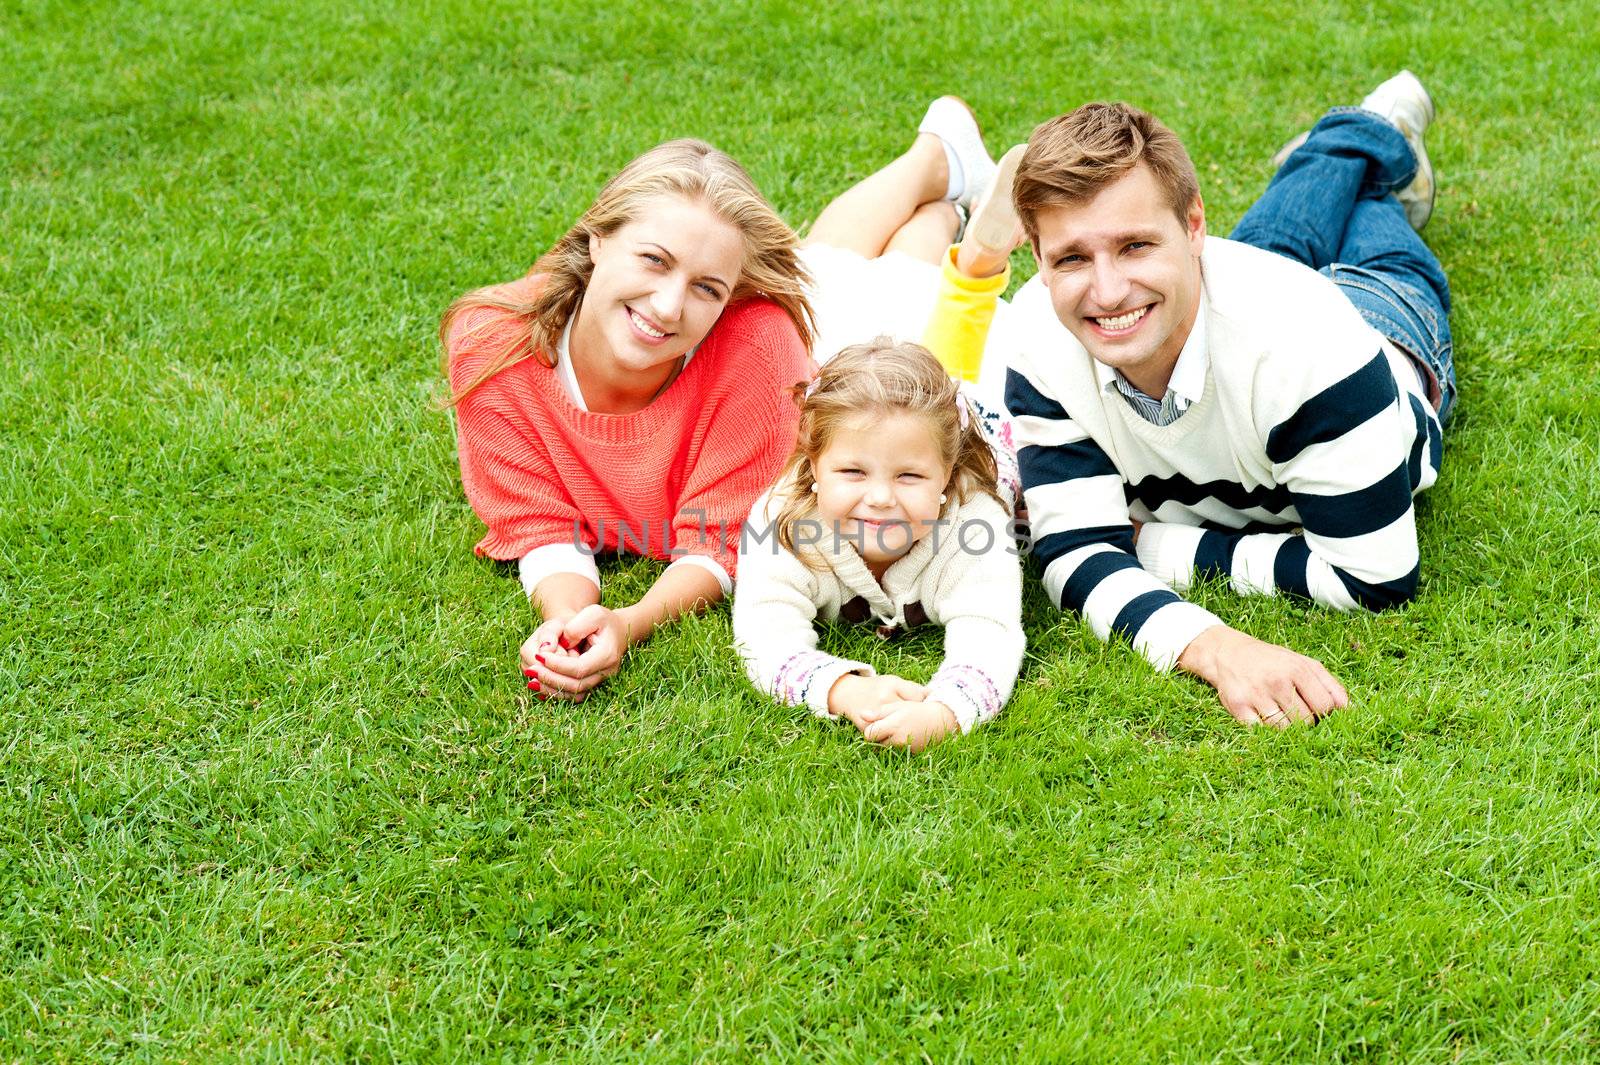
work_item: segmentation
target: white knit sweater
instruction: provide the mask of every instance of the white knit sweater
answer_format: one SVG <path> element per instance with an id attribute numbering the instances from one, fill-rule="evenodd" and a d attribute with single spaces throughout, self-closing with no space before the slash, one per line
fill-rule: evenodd
<path id="1" fill-rule="evenodd" d="M 928 699 L 950 706 L 963 732 L 996 715 L 1009 697 L 1020 668 L 1025 639 L 1021 625 L 1021 571 L 1007 511 L 991 497 L 980 493 L 959 505 L 952 499 L 941 516 L 941 523 L 888 568 L 880 585 L 851 541 L 824 535 L 822 544 L 801 548 L 824 563 L 813 570 L 777 542 L 773 520 L 779 507 L 772 490 L 756 501 L 741 546 L 733 607 L 734 640 L 753 683 L 787 705 L 807 705 L 817 716 L 828 717 L 828 691 L 846 673 L 875 674 L 870 664 L 833 656 L 817 649 L 816 620 L 873 620 L 883 633 L 896 629 L 925 620 L 945 627 L 944 659 L 928 685 Z"/>

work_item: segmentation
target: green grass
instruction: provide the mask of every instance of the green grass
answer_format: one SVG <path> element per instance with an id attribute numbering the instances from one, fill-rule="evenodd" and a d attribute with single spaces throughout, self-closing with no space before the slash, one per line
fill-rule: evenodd
<path id="1" fill-rule="evenodd" d="M 565 4 L 61 3 L 0 2 L 0 1060 L 561 1059 L 1572 1060 L 1600 1058 L 1600 649 L 1600 218 L 1600 34 L 1590 0 L 1525 11 L 1485 0 L 1439 5 L 1129 0 L 1121 5 L 905 5 L 879 15 L 771 4 Z M 623 674 L 578 708 L 530 701 L 514 664 L 531 618 L 506 570 L 472 558 L 479 526 L 460 494 L 449 419 L 435 411 L 437 314 L 460 291 L 521 272 L 624 160 L 665 136 L 701 134 L 736 154 L 795 224 L 902 147 L 927 98 L 956 89 L 973 102 L 997 148 L 1085 98 L 1127 97 L 1169 119 L 1199 160 L 1214 231 L 1226 232 L 1267 179 L 1270 152 L 1329 103 L 1349 102 L 1404 64 L 1437 89 L 1440 205 L 1427 234 L 1453 278 L 1462 402 L 1440 483 L 1422 504 L 1423 594 L 1405 611 L 1359 618 L 1205 591 L 1202 602 L 1245 629 L 1320 657 L 1351 688 L 1355 706 L 1313 731 L 1244 732 L 1197 681 L 1157 674 L 1028 593 L 1029 660 L 1012 705 L 978 735 L 911 759 L 760 699 L 741 677 L 724 606 L 633 653 Z M 885 645 L 842 631 L 829 644 L 922 677 L 938 662 L 934 636 Z M 608 599 L 636 596 L 659 568 L 638 560 L 608 568 Z"/>

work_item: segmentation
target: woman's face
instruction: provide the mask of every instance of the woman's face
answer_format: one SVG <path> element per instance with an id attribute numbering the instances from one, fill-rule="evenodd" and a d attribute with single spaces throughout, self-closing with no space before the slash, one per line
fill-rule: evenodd
<path id="1" fill-rule="evenodd" d="M 608 360 L 615 369 L 644 371 L 676 360 L 705 338 L 729 300 L 742 268 L 744 244 L 740 231 L 699 202 L 670 194 L 641 201 L 636 218 L 608 235 L 591 237 L 589 251 L 594 268 L 584 295 L 572 341 L 585 358 Z"/>

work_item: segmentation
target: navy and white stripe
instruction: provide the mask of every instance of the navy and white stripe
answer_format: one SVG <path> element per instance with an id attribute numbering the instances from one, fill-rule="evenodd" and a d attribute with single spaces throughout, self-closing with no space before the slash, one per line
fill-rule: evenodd
<path id="1" fill-rule="evenodd" d="M 1007 375 L 1006 398 L 1019 444 L 1018 458 L 1034 540 L 1032 550 L 1042 564 L 1044 589 L 1058 607 L 1079 612 L 1102 639 L 1116 633 L 1129 640 L 1159 668 L 1170 669 L 1185 646 L 1204 629 L 1221 622 L 1213 614 L 1185 601 L 1144 569 L 1134 553 L 1134 536 L 1125 501 L 1123 477 L 1103 449 L 1074 423 L 1063 408 L 1014 368 Z M 1105 525 L 1084 525 L 1073 517 L 1086 514 L 1106 516 Z"/>

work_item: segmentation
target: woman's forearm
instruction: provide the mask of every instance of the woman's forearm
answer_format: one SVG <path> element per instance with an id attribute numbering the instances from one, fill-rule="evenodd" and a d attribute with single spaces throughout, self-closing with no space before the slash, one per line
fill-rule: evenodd
<path id="1" fill-rule="evenodd" d="M 585 607 L 600 602 L 599 588 L 585 575 L 563 572 L 549 575 L 539 582 L 529 598 L 545 621 L 569 618 Z"/>
<path id="2" fill-rule="evenodd" d="M 657 626 L 675 621 L 685 613 L 699 610 L 723 598 L 721 586 L 715 576 L 699 566 L 680 565 L 669 567 L 638 602 L 616 612 L 624 619 L 630 645 L 646 640 Z"/>

